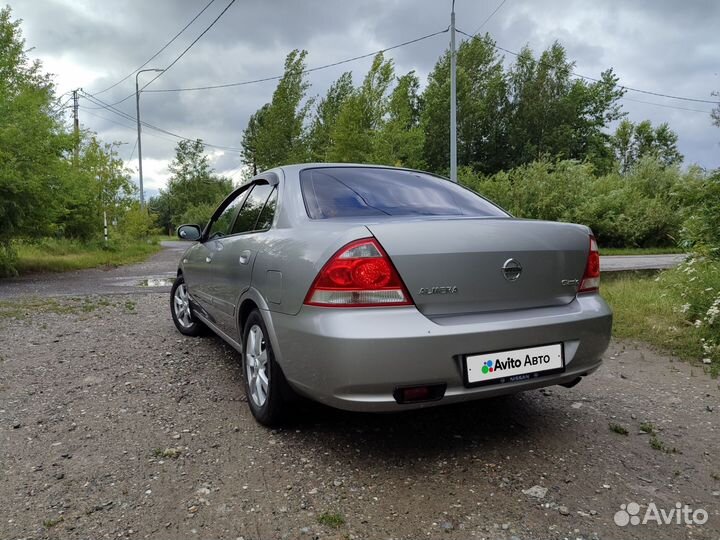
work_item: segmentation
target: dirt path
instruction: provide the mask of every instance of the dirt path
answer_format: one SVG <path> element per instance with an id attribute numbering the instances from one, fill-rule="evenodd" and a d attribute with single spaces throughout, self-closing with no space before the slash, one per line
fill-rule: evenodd
<path id="1" fill-rule="evenodd" d="M 176 275 L 178 262 L 184 250 L 190 245 L 186 242 L 178 241 L 163 241 L 162 245 L 164 249 L 141 263 L 113 268 L 88 269 L 61 273 L 42 273 L 14 278 L 0 279 L 0 300 L 27 296 L 50 297 L 97 294 L 113 294 L 169 292 L 173 279 Z"/>
<path id="2" fill-rule="evenodd" d="M 699 369 L 631 343 L 615 342 L 597 375 L 572 389 L 554 388 L 501 399 L 394 415 L 355 415 L 308 404 L 300 409 L 294 422 L 274 432 L 258 426 L 249 414 L 241 386 L 237 355 L 217 338 L 186 339 L 176 332 L 168 316 L 167 295 L 145 294 L 45 300 L 29 307 L 5 305 L 0 321 L 0 538 L 218 538 L 254 540 L 280 538 L 509 538 L 718 538 L 720 527 L 719 385 Z M 620 527 L 612 520 L 620 505 L 633 502 L 671 510 L 677 501 L 708 512 L 710 521 L 700 526 L 650 524 Z M 653 423 L 657 443 L 640 430 L 642 422 Z M 610 422 L 628 429 L 627 436 L 610 430 Z"/>

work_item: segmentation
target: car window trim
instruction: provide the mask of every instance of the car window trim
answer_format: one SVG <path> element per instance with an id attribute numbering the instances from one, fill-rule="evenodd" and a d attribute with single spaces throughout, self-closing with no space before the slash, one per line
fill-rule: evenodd
<path id="1" fill-rule="evenodd" d="M 277 186 L 272 186 L 272 188 L 265 200 L 261 209 L 258 215 L 254 224 L 254 227 L 252 231 L 244 231 L 247 232 L 255 232 L 266 231 L 272 228 L 272 224 L 268 227 L 264 229 L 257 229 L 258 222 L 264 211 L 270 198 L 273 194 L 277 192 Z M 273 213 L 273 223 L 276 216 Z"/>
<path id="2" fill-rule="evenodd" d="M 200 240 L 201 243 L 205 242 L 210 239 L 209 234 L 213 225 L 224 212 L 230 204 L 247 191 L 254 187 L 254 183 L 249 183 L 234 190 L 223 200 L 213 214 L 202 232 Z M 231 222 L 234 224 L 236 218 Z"/>
<path id="3" fill-rule="evenodd" d="M 199 242 L 203 243 L 209 240 L 209 233 L 212 225 L 228 206 L 239 196 L 245 193 L 246 199 L 238 210 L 232 222 L 231 231 L 234 226 L 240 211 L 247 201 L 247 195 L 249 195 L 249 191 L 259 184 L 267 184 L 273 187 L 268 197 L 278 188 L 279 180 L 275 173 L 268 173 L 267 176 L 256 178 L 250 182 L 237 188 L 226 197 L 214 213 L 203 231 Z M 269 228 L 261 230 L 250 230 L 223 236 L 220 238 L 228 238 L 245 234 L 259 232 L 265 232 L 272 228 L 272 223 Z M 263 209 L 268 200 L 266 199 L 263 205 Z M 275 215 L 273 218 L 273 225 L 275 220 Z M 255 224 L 257 224 L 257 218 Z"/>

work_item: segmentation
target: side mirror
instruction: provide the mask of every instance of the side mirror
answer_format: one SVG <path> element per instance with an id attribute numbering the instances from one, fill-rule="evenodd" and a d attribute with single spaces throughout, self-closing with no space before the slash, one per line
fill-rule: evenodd
<path id="1" fill-rule="evenodd" d="M 192 224 L 183 224 L 178 227 L 177 232 L 178 236 L 181 240 L 192 241 L 197 241 L 201 238 L 202 234 L 202 230 L 198 225 Z"/>

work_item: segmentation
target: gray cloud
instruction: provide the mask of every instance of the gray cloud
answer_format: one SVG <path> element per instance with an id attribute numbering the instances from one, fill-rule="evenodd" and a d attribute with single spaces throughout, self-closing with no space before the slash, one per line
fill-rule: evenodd
<path id="1" fill-rule="evenodd" d="M 484 28 L 503 47 L 517 51 L 526 43 L 538 53 L 557 39 L 566 47 L 578 73 L 595 76 L 608 67 L 614 68 L 624 85 L 672 94 L 709 99 L 711 90 L 720 89 L 717 53 L 720 42 L 716 28 L 720 4 L 707 0 L 682 3 L 670 0 L 606 1 L 509 0 Z M 387 47 L 448 26 L 450 0 L 365 0 L 356 2 L 239 0 L 225 15 L 171 70 L 150 86 L 154 89 L 225 83 L 281 74 L 285 55 L 293 48 L 308 49 L 308 66 L 312 67 Z M 90 93 L 102 90 L 136 68 L 163 45 L 205 5 L 205 0 L 106 1 L 24 0 L 13 3 L 14 16 L 24 19 L 23 30 L 32 55 L 41 58 L 57 74 L 60 92 L 82 85 Z M 201 92 L 142 94 L 142 119 L 171 131 L 219 145 L 238 147 L 249 115 L 270 99 L 276 82 L 266 82 L 253 85 Z M 712 126 L 708 115 L 624 101 L 629 119 L 668 123 L 679 133 L 679 146 L 687 161 L 711 168 L 720 166 L 718 147 L 720 130 Z M 415 70 L 424 79 L 447 45 L 449 37 L 445 34 L 389 53 L 399 73 Z M 103 110 L 81 109 L 81 121 L 104 139 L 128 142 L 120 148 L 122 157 L 129 157 L 136 138 L 132 123 Z M 146 183 L 154 189 L 162 185 L 164 177 L 157 169 L 173 157 L 173 138 L 144 131 L 143 155 L 155 165 L 146 168 Z M 175 43 L 150 64 L 153 68 L 167 65 L 217 16 L 228 0 L 217 0 Z M 341 72 L 351 70 L 358 82 L 371 63 L 368 59 L 310 74 L 311 95 L 322 94 Z M 467 32 L 474 31 L 498 3 L 456 1 L 458 27 Z M 688 103 L 628 92 L 628 98 L 709 112 L 711 105 Z M 134 92 L 134 76 L 100 97 L 111 104 Z M 213 166 L 227 172 L 240 167 L 239 155 L 228 152 L 213 157 Z M 134 116 L 134 97 L 117 106 Z M 90 112 L 128 125 L 124 127 L 90 114 Z M 142 74 L 144 82 L 154 75 Z M 83 100 L 83 107 L 94 106 Z"/>

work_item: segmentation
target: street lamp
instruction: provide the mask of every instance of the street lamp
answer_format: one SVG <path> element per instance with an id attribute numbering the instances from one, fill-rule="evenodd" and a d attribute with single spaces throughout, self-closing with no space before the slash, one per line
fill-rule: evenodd
<path id="1" fill-rule="evenodd" d="M 145 72 L 163 72 L 163 69 L 158 69 L 150 68 L 139 70 L 136 74 L 136 110 L 137 122 L 138 144 L 139 176 L 140 200 L 141 207 L 144 207 L 144 194 L 143 181 L 142 158 L 141 131 L 140 108 L 140 92 L 138 80 L 139 74 Z"/>

